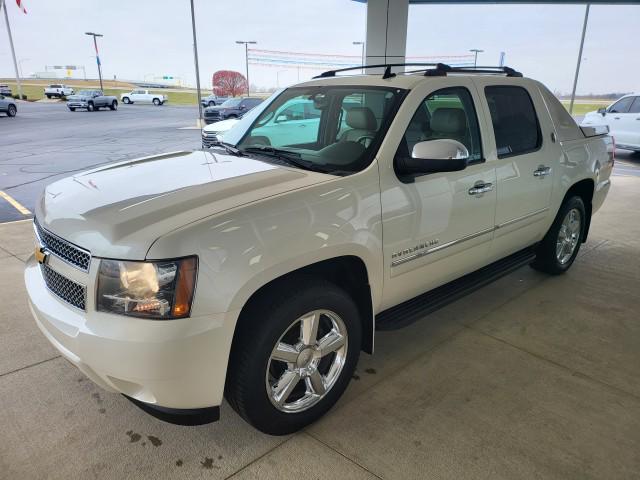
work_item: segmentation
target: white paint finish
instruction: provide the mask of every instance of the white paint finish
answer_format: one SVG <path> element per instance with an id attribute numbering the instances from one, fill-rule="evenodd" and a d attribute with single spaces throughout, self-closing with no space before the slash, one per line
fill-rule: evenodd
<path id="1" fill-rule="evenodd" d="M 625 98 L 634 97 L 636 104 L 640 101 L 640 96 L 636 95 L 627 95 L 622 97 L 607 108 L 607 112 L 603 115 L 597 112 L 590 112 L 586 114 L 581 125 L 585 126 L 600 125 L 608 125 L 610 133 L 614 138 L 618 147 L 640 150 L 640 112 L 632 113 L 618 113 L 609 111 L 616 103 Z"/>
<path id="2" fill-rule="evenodd" d="M 160 104 L 164 103 L 168 99 L 165 95 L 154 93 L 148 90 L 141 89 L 137 89 L 123 94 L 122 93 L 120 98 L 124 101 L 125 98 L 128 98 L 131 103 L 145 103 L 149 104 L 154 102 L 156 99 Z"/>
<path id="3" fill-rule="evenodd" d="M 367 5 L 366 44 L 366 64 L 403 63 L 405 59 L 409 0 L 368 0 Z"/>

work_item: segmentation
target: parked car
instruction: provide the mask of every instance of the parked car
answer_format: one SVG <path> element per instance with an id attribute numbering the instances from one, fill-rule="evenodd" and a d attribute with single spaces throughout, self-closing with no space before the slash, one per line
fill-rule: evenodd
<path id="1" fill-rule="evenodd" d="M 206 125 L 202 130 L 202 148 L 209 148 L 216 145 L 220 142 L 224 140 L 224 134 L 241 121 L 239 118 L 232 118 Z"/>
<path id="2" fill-rule="evenodd" d="M 222 105 L 204 108 L 204 119 L 206 124 L 208 124 L 230 118 L 238 118 L 249 111 L 253 108 L 261 103 L 264 99 L 249 97 L 238 97 L 240 98 L 227 99 Z"/>
<path id="3" fill-rule="evenodd" d="M 201 103 L 203 107 L 207 107 L 207 106 L 211 107 L 213 106 L 220 105 L 225 102 L 229 98 L 227 97 L 220 97 L 216 95 L 213 94 L 208 96 L 201 99 Z"/>
<path id="4" fill-rule="evenodd" d="M 161 94 L 153 93 L 148 90 L 137 89 L 127 93 L 121 94 L 121 98 L 122 102 L 126 104 L 141 103 L 146 103 L 153 104 L 157 106 L 162 105 L 167 101 L 167 97 Z"/>
<path id="5" fill-rule="evenodd" d="M 74 88 L 61 84 L 52 84 L 45 88 L 44 89 L 44 93 L 46 97 L 50 99 L 53 97 L 62 98 L 74 94 Z"/>
<path id="6" fill-rule="evenodd" d="M 15 117 L 17 113 L 17 107 L 15 101 L 0 94 L 0 112 L 5 113 L 9 117 Z"/>
<path id="7" fill-rule="evenodd" d="M 640 94 L 631 94 L 624 96 L 611 105 L 606 108 L 602 108 L 597 111 L 590 112 L 586 114 L 581 124 L 583 126 L 605 125 L 609 127 L 611 134 L 615 140 L 615 146 L 618 148 L 640 152 Z"/>
<path id="8" fill-rule="evenodd" d="M 333 72 L 283 91 L 244 127 L 227 130 L 223 143 L 212 149 L 166 154 L 104 166 L 49 184 L 35 208 L 36 251 L 27 261 L 24 276 L 32 313 L 40 329 L 59 352 L 102 388 L 122 393 L 146 411 L 172 421 L 191 424 L 217 420 L 223 397 L 248 422 L 268 434 L 287 434 L 305 427 L 328 411 L 349 385 L 361 351 L 373 353 L 375 329 L 397 328 L 511 270 L 527 264 L 553 275 L 568 271 L 587 237 L 592 215 L 601 207 L 609 190 L 614 157 L 606 127 L 579 127 L 552 93 L 540 83 L 503 68 L 492 69 L 496 74 L 440 66 L 426 74 L 338 76 Z M 297 128 L 313 130 L 302 142 L 292 132 L 285 110 L 310 103 L 311 121 Z"/>
<path id="9" fill-rule="evenodd" d="M 6 97 L 11 97 L 12 95 L 12 91 L 10 87 L 6 84 L 0 84 L 0 95 L 2 95 Z"/>
<path id="10" fill-rule="evenodd" d="M 100 90 L 81 90 L 76 94 L 68 97 L 67 106 L 71 112 L 77 109 L 85 109 L 88 111 L 96 111 L 104 107 L 108 108 L 111 110 L 117 110 L 118 104 L 116 97 L 104 95 L 104 93 Z"/>

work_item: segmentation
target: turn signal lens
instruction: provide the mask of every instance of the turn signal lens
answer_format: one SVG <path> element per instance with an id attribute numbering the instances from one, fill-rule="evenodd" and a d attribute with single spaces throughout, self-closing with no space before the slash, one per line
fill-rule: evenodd
<path id="1" fill-rule="evenodd" d="M 123 261 L 102 259 L 98 276 L 97 301 L 97 310 L 131 316 L 156 319 L 183 318 L 189 316 L 195 287 L 197 271 L 197 257 L 189 257 L 178 260 L 143 262 Z"/>

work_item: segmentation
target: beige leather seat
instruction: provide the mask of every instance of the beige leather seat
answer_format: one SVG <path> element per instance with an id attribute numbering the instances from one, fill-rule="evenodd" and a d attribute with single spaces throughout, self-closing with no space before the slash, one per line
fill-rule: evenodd
<path id="1" fill-rule="evenodd" d="M 371 137 L 375 136 L 377 129 L 377 121 L 371 109 L 367 107 L 354 107 L 347 110 L 345 122 L 351 129 L 344 132 L 340 138 L 340 141 L 358 141 L 359 138 L 364 137 Z M 364 145 L 368 147 L 368 142 Z"/>
<path id="2" fill-rule="evenodd" d="M 430 121 L 431 139 L 440 139 L 444 138 L 457 140 L 469 148 L 469 143 L 467 124 L 465 112 L 461 109 L 457 108 L 438 108 L 432 113 Z"/>

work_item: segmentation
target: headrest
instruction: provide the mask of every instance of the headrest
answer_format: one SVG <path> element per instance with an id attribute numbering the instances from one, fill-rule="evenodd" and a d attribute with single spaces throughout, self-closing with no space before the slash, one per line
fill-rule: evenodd
<path id="1" fill-rule="evenodd" d="M 457 108 L 437 108 L 432 114 L 430 122 L 430 127 L 432 131 L 443 133 L 457 133 L 466 130 L 466 116 L 464 110 Z"/>
<path id="2" fill-rule="evenodd" d="M 373 113 L 369 107 L 354 107 L 347 110 L 346 121 L 347 125 L 352 128 L 371 131 L 375 131 L 377 128 L 377 122 Z"/>

